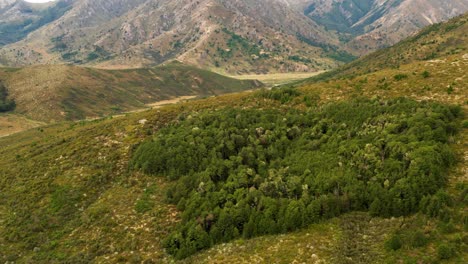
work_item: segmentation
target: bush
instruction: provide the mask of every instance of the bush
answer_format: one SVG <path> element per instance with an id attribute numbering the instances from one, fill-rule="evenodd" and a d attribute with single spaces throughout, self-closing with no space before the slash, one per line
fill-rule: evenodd
<path id="1" fill-rule="evenodd" d="M 404 74 L 398 74 L 394 76 L 394 79 L 398 81 L 400 81 L 404 79 L 408 78 L 408 75 Z"/>
<path id="2" fill-rule="evenodd" d="M 422 74 L 422 77 L 425 78 L 429 78 L 430 77 L 430 73 L 428 71 L 424 71 Z"/>
<path id="3" fill-rule="evenodd" d="M 411 246 L 416 248 L 417 247 L 422 247 L 426 245 L 428 241 L 427 237 L 420 231 L 415 231 L 415 232 L 411 234 Z"/>
<path id="4" fill-rule="evenodd" d="M 468 129 L 468 120 L 464 120 L 466 121 L 463 121 L 462 126 L 463 128 Z"/>
<path id="5" fill-rule="evenodd" d="M 385 245 L 388 250 L 392 250 L 394 251 L 399 250 L 402 246 L 402 240 L 400 236 L 395 234 L 388 240 L 387 241 Z"/>
<path id="6" fill-rule="evenodd" d="M 444 243 L 444 244 L 439 245 L 437 249 L 437 254 L 439 258 L 439 259 L 444 260 L 452 258 L 455 254 L 455 252 L 454 248 L 450 245 Z"/>

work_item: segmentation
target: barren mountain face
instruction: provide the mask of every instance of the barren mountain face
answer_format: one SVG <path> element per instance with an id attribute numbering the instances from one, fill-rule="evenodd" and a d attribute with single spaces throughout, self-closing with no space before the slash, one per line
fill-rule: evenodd
<path id="1" fill-rule="evenodd" d="M 284 1 L 275 0 L 245 1 L 207 0 L 97 0 L 73 1 L 73 8 L 61 17 L 31 33 L 24 39 L 6 46 L 0 51 L 0 60 L 7 65 L 24 65 L 42 63 L 59 63 L 63 62 L 108 67 L 137 67 L 157 64 L 174 59 L 208 68 L 212 68 L 233 73 L 243 70 L 249 72 L 288 71 L 310 71 L 326 69 L 337 65 L 336 60 L 330 57 L 335 51 L 338 40 L 301 13 L 290 8 Z M 323 46 L 329 46 L 333 48 L 324 51 Z"/>
<path id="2" fill-rule="evenodd" d="M 305 14 L 329 30 L 338 31 L 348 50 L 356 54 L 366 54 L 377 49 L 394 44 L 406 37 L 415 33 L 422 27 L 447 20 L 455 16 L 465 13 L 468 9 L 468 0 L 463 0 L 367 0 L 288 0 L 292 2 L 301 3 Z"/>
<path id="3" fill-rule="evenodd" d="M 0 0 L 0 8 L 4 8 L 14 3 L 15 2 L 17 1 L 15 0 Z"/>
<path id="4" fill-rule="evenodd" d="M 23 1 L 1 0 L 0 8 L 0 65 L 19 66 L 35 64 L 68 63 L 108 68 L 125 68 L 157 65 L 173 59 L 221 72 L 238 73 L 257 72 L 315 71 L 329 69 L 354 58 L 349 53 L 360 55 L 390 45 L 415 32 L 423 26 L 442 21 L 468 10 L 467 0 L 443 1 L 439 0 L 137 0 L 62 0 L 47 4 L 29 4 Z"/>

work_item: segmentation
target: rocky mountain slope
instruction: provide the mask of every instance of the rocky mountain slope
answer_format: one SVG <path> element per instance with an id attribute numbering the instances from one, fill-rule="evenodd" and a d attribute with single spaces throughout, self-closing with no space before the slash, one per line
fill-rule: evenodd
<path id="1" fill-rule="evenodd" d="M 414 33 L 424 26 L 443 21 L 468 11 L 467 0 L 362 0 L 197 0 L 61 0 L 46 4 L 31 4 L 23 1 L 1 0 L 0 5 L 0 64 L 11 66 L 64 63 L 109 68 L 121 68 L 153 66 L 169 60 L 177 59 L 186 63 L 217 71 L 233 74 L 327 70 L 356 58 L 350 54 L 361 55 L 389 46 Z"/>
<path id="2" fill-rule="evenodd" d="M 184 62 L 228 72 L 309 71 L 328 69 L 337 65 L 337 61 L 330 57 L 336 54 L 337 40 L 304 15 L 289 8 L 283 1 L 275 0 L 246 1 L 204 0 L 197 1 L 185 0 L 111 0 L 72 1 L 72 8 L 61 17 L 35 31 L 20 41 L 3 47 L 0 51 L 0 63 L 11 65 L 22 65 L 52 63 L 68 63 L 85 64 L 100 67 L 138 67 L 158 64 L 171 59 L 177 59 Z"/>
<path id="3" fill-rule="evenodd" d="M 309 81 L 313 81 L 334 78 L 350 77 L 363 74 L 370 73 L 386 69 L 397 69 L 402 65 L 412 63 L 432 64 L 442 62 L 448 55 L 453 55 L 462 59 L 466 57 L 468 39 L 466 32 L 468 32 L 468 15 L 466 14 L 452 19 L 447 22 L 433 25 L 425 28 L 415 35 L 391 47 L 380 50 L 329 72 L 311 78 Z"/>
<path id="4" fill-rule="evenodd" d="M 304 13 L 316 22 L 329 30 L 333 30 L 338 32 L 348 51 L 358 55 L 366 54 L 375 50 L 392 45 L 413 34 L 423 27 L 444 21 L 455 16 L 460 15 L 468 11 L 468 1 L 464 0 L 453 0 L 449 1 L 439 0 L 308 0 L 289 0 L 304 9 Z"/>
<path id="5" fill-rule="evenodd" d="M 25 38 L 28 34 L 57 19 L 70 9 L 72 1 L 70 0 L 65 0 L 55 3 L 49 3 L 37 4 L 14 0 L 3 0 L 0 3 L 0 47 L 12 43 L 19 41 Z"/>

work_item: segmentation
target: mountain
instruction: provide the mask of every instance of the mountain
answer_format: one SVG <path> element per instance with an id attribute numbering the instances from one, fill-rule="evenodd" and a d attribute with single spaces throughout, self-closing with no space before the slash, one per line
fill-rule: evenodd
<path id="1" fill-rule="evenodd" d="M 11 263 L 246 263 L 466 263 L 467 256 L 466 226 L 468 123 L 463 114 L 467 112 L 466 38 L 455 41 L 462 51 L 438 53 L 435 59 L 422 60 L 412 59 L 395 67 L 383 67 L 370 72 L 360 70 L 375 67 L 361 62 L 348 71 L 356 74 L 337 76 L 324 82 L 304 83 L 295 88 L 285 87 L 208 98 L 113 118 L 55 124 L 30 130 L 0 139 L 0 261 Z M 463 17 L 425 30 L 440 43 L 452 43 L 443 38 L 454 38 L 462 28 Z M 425 52 L 414 37 L 401 45 L 413 45 L 421 58 Z M 391 53 L 390 61 L 398 61 L 400 53 Z"/>
<path id="2" fill-rule="evenodd" d="M 8 44 L 17 42 L 24 38 L 30 33 L 55 20 L 60 17 L 71 8 L 72 0 L 64 0 L 60 1 L 55 4 L 46 3 L 44 4 L 35 4 L 22 1 L 3 0 L 0 3 L 0 47 Z"/>
<path id="3" fill-rule="evenodd" d="M 323 26 L 328 30 L 337 31 L 348 52 L 358 55 L 363 55 L 381 48 L 390 46 L 413 34 L 423 27 L 441 22 L 462 14 L 468 11 L 468 2 L 464 0 L 453 0 L 449 1 L 439 0 L 308 0 L 290 0 L 303 8 L 305 14 L 318 24 Z"/>
<path id="4" fill-rule="evenodd" d="M 425 64 L 430 64 L 435 61 L 445 58 L 449 55 L 454 55 L 462 58 L 468 48 L 466 44 L 468 40 L 466 33 L 468 30 L 468 15 L 466 14 L 444 23 L 435 24 L 425 28 L 413 36 L 391 47 L 380 50 L 327 73 L 311 78 L 310 81 L 333 78 L 348 77 L 374 72 L 385 69 L 397 69 L 402 65 L 418 62 Z"/>
<path id="5" fill-rule="evenodd" d="M 389 46 L 414 33 L 424 26 L 440 22 L 468 11 L 468 4 L 463 0 L 444 1 L 440 0 L 236 0 L 202 0 L 198 1 L 184 0 L 62 0 L 46 4 L 32 4 L 21 1 L 4 1 L 0 10 L 0 59 L 0 65 L 13 66 L 65 63 L 107 68 L 129 68 L 154 66 L 173 59 L 207 69 L 234 74 L 328 70 L 356 58 L 350 54 L 361 55 Z"/>
<path id="6" fill-rule="evenodd" d="M 220 0 L 202 0 L 198 1 L 180 0 L 87 0 L 81 1 L 61 0 L 46 10 L 55 10 L 59 6 L 69 7 L 65 13 L 58 13 L 51 22 L 35 29 L 40 23 L 22 28 L 13 41 L 4 35 L 0 37 L 5 43 L 12 43 L 0 49 L 0 63 L 11 66 L 19 66 L 35 64 L 66 63 L 82 64 L 110 68 L 153 66 L 171 59 L 177 59 L 183 62 L 230 73 L 255 72 L 313 71 L 333 68 L 340 63 L 336 60 L 338 52 L 337 39 L 304 15 L 290 8 L 283 0 L 238 0 L 234 1 Z M 21 0 L 15 5 L 25 5 Z M 20 32 L 31 33 L 26 37 Z M 15 27 L 7 23 L 5 26 Z"/>
<path id="7" fill-rule="evenodd" d="M 47 123 L 68 120 L 74 120 L 99 117 L 144 108 L 148 108 L 147 104 L 183 96 L 210 96 L 241 91 L 261 87 L 261 82 L 247 80 L 243 81 L 233 79 L 193 67 L 175 62 L 158 67 L 130 70 L 104 70 L 66 65 L 46 65 L 15 69 L 7 68 L 0 68 L 0 79 L 6 87 L 9 93 L 9 98 L 16 102 L 16 108 L 14 112 L 30 119 Z"/>

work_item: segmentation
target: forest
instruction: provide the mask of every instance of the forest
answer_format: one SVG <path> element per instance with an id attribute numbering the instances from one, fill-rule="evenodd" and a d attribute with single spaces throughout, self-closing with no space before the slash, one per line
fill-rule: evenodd
<path id="1" fill-rule="evenodd" d="M 176 121 L 162 129 L 134 149 L 130 165 L 131 169 L 138 170 L 156 177 L 167 177 L 172 184 L 167 193 L 168 202 L 175 204 L 181 212 L 181 221 L 163 243 L 169 253 L 180 259 L 206 248 L 238 238 L 250 238 L 262 235 L 288 232 L 352 211 L 368 211 L 371 215 L 385 217 L 410 215 L 416 212 L 422 212 L 431 216 L 443 216 L 451 201 L 442 189 L 446 183 L 448 170 L 455 162 L 455 155 L 449 145 L 459 128 L 462 112 L 460 107 L 403 98 L 385 100 L 357 98 L 351 101 L 330 103 L 320 106 L 310 106 L 305 111 L 292 108 L 266 109 L 241 109 L 229 108 L 213 112 L 200 112 L 180 115 Z M 285 97 L 272 90 L 261 95 L 285 102 L 293 93 Z"/>

